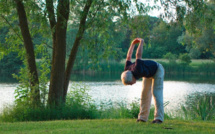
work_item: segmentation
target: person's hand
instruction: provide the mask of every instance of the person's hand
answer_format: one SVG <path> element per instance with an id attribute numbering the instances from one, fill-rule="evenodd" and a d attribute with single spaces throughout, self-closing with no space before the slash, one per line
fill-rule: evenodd
<path id="1" fill-rule="evenodd" d="M 136 38 L 132 41 L 131 45 L 134 45 L 141 42 L 143 42 L 145 41 L 141 38 Z"/>
<path id="2" fill-rule="evenodd" d="M 139 43 L 139 39 L 138 41 L 137 38 L 133 40 L 131 44 L 134 45 L 138 43 Z"/>
<path id="3" fill-rule="evenodd" d="M 144 42 L 144 39 L 140 38 L 136 38 L 136 40 L 138 40 L 140 42 Z"/>

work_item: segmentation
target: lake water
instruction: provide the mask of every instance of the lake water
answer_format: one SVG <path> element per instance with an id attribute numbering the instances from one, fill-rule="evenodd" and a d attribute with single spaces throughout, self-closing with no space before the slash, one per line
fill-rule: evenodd
<path id="1" fill-rule="evenodd" d="M 169 103 L 165 108 L 166 111 L 171 112 L 171 113 L 180 109 L 180 105 L 184 103 L 186 100 L 187 95 L 190 95 L 198 92 L 199 94 L 206 93 L 210 93 L 215 94 L 215 87 L 214 76 L 209 77 L 208 75 L 205 79 L 203 76 L 196 76 L 192 78 L 188 76 L 184 76 L 184 78 L 175 79 L 174 77 L 168 77 L 168 75 L 164 82 L 164 102 L 169 102 Z M 142 89 L 142 81 L 137 81 L 137 83 L 131 86 L 125 86 L 117 79 L 104 79 L 103 81 L 101 77 L 100 80 L 87 81 L 82 78 L 82 82 L 78 81 L 73 82 L 88 85 L 86 86 L 90 88 L 89 93 L 89 94 L 96 102 L 97 103 L 109 101 L 109 100 L 113 102 L 126 101 L 124 102 L 130 103 L 135 100 L 137 100 L 140 98 L 140 94 Z M 18 83 L 12 83 L 2 82 L 4 83 L 0 83 L 0 111 L 1 111 L 4 105 L 12 104 L 14 100 L 14 91 L 18 85 Z M 70 85 L 73 83 L 71 81 Z M 152 104 L 154 103 L 152 100 Z"/>

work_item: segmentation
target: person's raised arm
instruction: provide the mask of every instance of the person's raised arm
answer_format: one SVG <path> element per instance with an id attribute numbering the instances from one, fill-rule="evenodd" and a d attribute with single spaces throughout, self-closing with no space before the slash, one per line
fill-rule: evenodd
<path id="1" fill-rule="evenodd" d="M 127 61 L 131 61 L 132 56 L 135 44 L 139 43 L 139 39 L 138 41 L 137 38 L 133 40 L 131 44 L 127 53 L 126 61 L 127 59 Z"/>
<path id="2" fill-rule="evenodd" d="M 141 59 L 142 57 L 143 50 L 143 46 L 144 40 L 141 38 L 137 38 L 135 39 L 139 41 L 139 45 L 136 52 L 136 59 Z"/>

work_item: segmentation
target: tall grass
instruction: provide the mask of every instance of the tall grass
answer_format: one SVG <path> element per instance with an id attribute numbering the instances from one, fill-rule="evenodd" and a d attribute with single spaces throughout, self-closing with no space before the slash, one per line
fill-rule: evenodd
<path id="1" fill-rule="evenodd" d="M 192 119 L 209 120 L 215 120 L 215 94 L 198 93 L 194 93 L 194 94 L 187 96 L 185 104 L 181 106 L 182 112 L 184 113 L 184 117 L 182 118 L 188 119 Z"/>
<path id="2" fill-rule="evenodd" d="M 78 119 L 114 119 L 137 118 L 139 111 L 139 100 L 137 99 L 130 103 L 125 102 L 127 101 L 115 102 L 111 101 L 111 100 L 97 104 L 91 97 L 88 93 L 89 87 L 80 83 L 78 84 L 73 84 L 69 93 L 68 94 L 66 104 L 56 107 L 49 107 L 45 105 L 42 105 L 38 107 L 33 107 L 27 102 L 21 101 L 23 102 L 16 103 L 12 106 L 5 107 L 4 111 L 0 115 L 0 121 L 8 122 L 25 121 L 34 121 L 55 120 Z M 181 114 L 184 114 L 183 119 L 187 119 L 210 120 L 215 120 L 215 94 L 207 94 L 195 93 L 195 94 L 188 96 L 185 103 L 181 108 L 182 109 Z M 152 120 L 154 117 L 154 109 L 153 105 L 150 111 L 149 120 Z M 170 119 L 173 117 L 165 112 L 164 119 Z M 164 106 L 168 105 L 168 103 L 165 103 Z"/>
<path id="3" fill-rule="evenodd" d="M 204 63 L 200 65 L 199 65 L 197 69 L 198 72 L 203 72 L 207 74 L 215 74 L 215 63 Z"/>
<path id="4" fill-rule="evenodd" d="M 164 60 L 155 60 L 157 61 L 163 65 L 167 74 L 205 74 L 215 74 L 215 69 L 214 71 L 215 65 L 215 63 L 207 61 L 208 62 L 203 62 L 204 60 L 193 63 L 189 64 L 191 65 L 185 64 L 183 64 L 179 62 L 174 62 L 170 63 Z M 77 67 L 72 70 L 74 71 L 79 71 L 79 72 L 84 70 L 85 71 L 99 73 L 113 73 L 122 72 L 124 69 L 125 64 L 124 60 L 123 62 L 109 61 L 111 62 L 100 62 L 97 69 L 91 69 L 90 67 L 82 66 L 84 65 L 75 66 Z"/>
<path id="5" fill-rule="evenodd" d="M 139 101 L 141 100 L 137 99 L 133 101 L 129 104 L 125 101 L 117 102 L 113 103 L 112 101 L 107 102 L 102 104 L 99 110 L 100 112 L 100 117 L 98 118 L 106 119 L 110 119 L 127 118 L 137 118 L 139 113 L 139 105 L 140 107 Z M 153 120 L 154 118 L 154 111 L 155 109 L 153 105 L 152 106 L 150 110 L 149 119 L 149 120 Z M 165 120 L 166 119 L 171 119 L 171 116 L 166 113 L 164 115 Z M 165 103 L 164 106 L 168 105 L 168 103 Z"/>

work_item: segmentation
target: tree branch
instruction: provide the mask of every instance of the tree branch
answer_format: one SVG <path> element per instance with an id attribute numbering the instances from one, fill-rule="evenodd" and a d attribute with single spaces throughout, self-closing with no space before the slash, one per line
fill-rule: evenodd
<path id="1" fill-rule="evenodd" d="M 14 32 L 22 42 L 24 42 L 22 37 L 18 34 L 10 23 L 2 14 L 1 16 L 6 22 Z"/>
<path id="2" fill-rule="evenodd" d="M 19 24 L 21 31 L 24 42 L 24 44 L 26 52 L 26 57 L 28 65 L 28 67 L 31 77 L 30 76 L 31 91 L 31 95 L 32 103 L 35 105 L 39 105 L 40 101 L 40 94 L 39 85 L 39 81 L 36 64 L 34 50 L 33 44 L 29 29 L 28 24 L 26 13 L 22 0 L 15 0 L 16 3 L 16 7 L 18 15 L 19 20 Z"/>
<path id="3" fill-rule="evenodd" d="M 86 26 L 86 19 L 90 9 L 91 5 L 93 1 L 94 0 L 87 0 L 87 1 L 84 8 L 83 12 L 82 12 L 80 21 L 78 33 L 77 32 L 76 38 L 71 51 L 69 59 L 65 73 L 64 89 L 63 93 L 64 92 L 63 100 L 65 101 L 68 88 L 70 76 L 71 76 L 71 72 L 74 64 L 75 59 L 77 54 L 78 48 L 80 44 L 80 40 L 82 39 Z"/>
<path id="4" fill-rule="evenodd" d="M 101 1 L 101 3 L 103 3 L 98 5 L 99 6 L 96 10 L 95 13 L 92 13 L 92 17 L 93 16 L 91 20 L 92 20 L 90 23 L 89 21 L 86 27 L 90 26 L 91 25 L 92 25 L 94 19 L 96 16 L 96 15 L 100 9 L 102 4 L 105 3 L 104 2 L 104 0 Z"/>
<path id="5" fill-rule="evenodd" d="M 55 28 L 56 22 L 55 15 L 54 11 L 53 0 L 46 0 L 46 7 L 48 12 L 48 16 L 51 28 L 53 31 L 54 26 Z"/>

